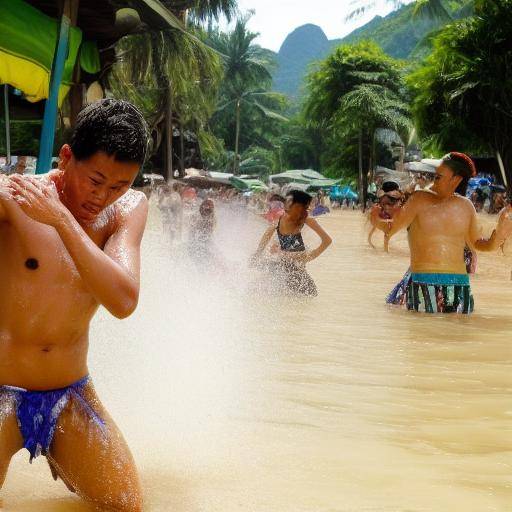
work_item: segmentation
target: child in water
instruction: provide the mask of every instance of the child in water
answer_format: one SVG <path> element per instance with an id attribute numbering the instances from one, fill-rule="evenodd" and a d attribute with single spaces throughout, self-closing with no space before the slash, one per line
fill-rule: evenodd
<path id="1" fill-rule="evenodd" d="M 196 264 L 204 268 L 213 268 L 225 270 L 225 266 L 213 241 L 213 237 L 217 222 L 214 201 L 210 198 L 205 198 L 201 204 L 198 212 L 192 220 L 190 229 L 189 248 L 189 254 Z"/>
<path id="2" fill-rule="evenodd" d="M 286 196 L 285 205 L 285 212 L 278 221 L 266 230 L 262 237 L 257 250 L 251 259 L 252 263 L 259 263 L 270 272 L 277 284 L 283 286 L 285 291 L 295 295 L 312 296 L 317 296 L 317 287 L 305 268 L 306 264 L 321 255 L 333 241 L 314 218 L 308 218 L 308 209 L 312 199 L 310 195 L 301 191 L 293 190 Z M 307 251 L 302 236 L 302 230 L 305 224 L 309 227 L 321 238 L 321 243 L 316 249 Z M 271 257 L 263 258 L 263 252 L 274 235 L 277 235 L 277 242 L 270 247 Z"/>
<path id="3" fill-rule="evenodd" d="M 399 212 L 402 206 L 403 195 L 400 190 L 398 183 L 391 181 L 383 182 L 382 189 L 377 192 L 378 203 L 371 208 L 369 217 L 372 228 L 368 237 L 368 243 L 374 249 L 372 238 L 376 230 L 380 230 L 384 232 L 384 248 L 387 253 L 389 250 L 389 240 L 386 234 L 387 225 L 383 221 L 392 220 L 395 215 Z"/>

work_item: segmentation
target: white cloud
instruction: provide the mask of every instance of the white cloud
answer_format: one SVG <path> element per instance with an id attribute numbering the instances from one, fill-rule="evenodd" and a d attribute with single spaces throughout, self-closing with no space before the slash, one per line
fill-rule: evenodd
<path id="1" fill-rule="evenodd" d="M 368 22 L 376 15 L 386 15 L 394 9 L 393 0 L 374 0 L 374 7 L 368 10 L 364 15 L 348 21 L 347 16 L 361 3 L 353 0 L 317 0 L 313 2 L 304 0 L 238 0 L 238 4 L 241 11 L 255 10 L 255 14 L 249 22 L 249 28 L 255 32 L 259 32 L 260 36 L 257 41 L 262 46 L 277 51 L 288 34 L 298 27 L 307 23 L 315 24 L 321 27 L 329 39 L 334 39 L 345 36 L 356 28 Z M 405 0 L 404 3 L 410 3 L 411 0 Z M 368 0 L 368 5 L 373 0 Z"/>

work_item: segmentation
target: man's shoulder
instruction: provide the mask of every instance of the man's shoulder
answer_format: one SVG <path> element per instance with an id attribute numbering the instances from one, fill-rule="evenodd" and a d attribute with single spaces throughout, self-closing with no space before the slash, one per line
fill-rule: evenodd
<path id="1" fill-rule="evenodd" d="M 130 189 L 114 203 L 119 220 L 126 220 L 136 215 L 147 215 L 148 205 L 148 201 L 146 196 L 143 192 Z"/>

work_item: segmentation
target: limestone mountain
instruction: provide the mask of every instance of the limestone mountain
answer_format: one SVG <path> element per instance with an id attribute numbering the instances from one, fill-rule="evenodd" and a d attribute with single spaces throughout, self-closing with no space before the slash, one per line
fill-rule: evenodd
<path id="1" fill-rule="evenodd" d="M 292 99 L 300 98 L 304 79 L 311 65 L 315 62 L 323 59 L 337 46 L 344 43 L 353 43 L 365 39 L 371 39 L 381 46 L 386 53 L 393 57 L 403 59 L 412 59 L 422 53 L 418 45 L 428 33 L 440 27 L 441 23 L 437 21 L 413 19 L 413 4 L 408 4 L 384 17 L 376 16 L 368 23 L 341 39 L 329 40 L 321 28 L 312 24 L 307 24 L 297 28 L 288 35 L 277 54 L 277 66 L 274 76 L 274 90 L 284 93 Z"/>

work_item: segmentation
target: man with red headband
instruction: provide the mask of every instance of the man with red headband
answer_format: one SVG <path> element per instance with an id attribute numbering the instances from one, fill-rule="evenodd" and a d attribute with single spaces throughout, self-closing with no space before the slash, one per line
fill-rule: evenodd
<path id="1" fill-rule="evenodd" d="M 474 164 L 466 154 L 453 152 L 444 156 L 436 171 L 434 183 L 430 191 L 415 192 L 394 219 L 388 221 L 387 237 L 391 237 L 401 229 L 407 228 L 409 232 L 409 243 L 411 255 L 411 275 L 406 292 L 407 309 L 429 313 L 447 313 L 452 312 L 468 314 L 472 312 L 474 304 L 464 258 L 464 249 L 467 244 L 472 250 L 491 251 L 498 249 L 512 233 L 512 222 L 510 206 L 502 210 L 496 228 L 488 239 L 481 239 L 475 208 L 465 195 L 469 179 L 477 173 Z"/>

